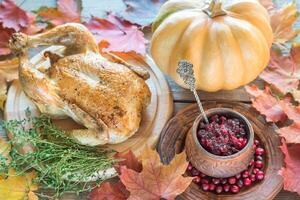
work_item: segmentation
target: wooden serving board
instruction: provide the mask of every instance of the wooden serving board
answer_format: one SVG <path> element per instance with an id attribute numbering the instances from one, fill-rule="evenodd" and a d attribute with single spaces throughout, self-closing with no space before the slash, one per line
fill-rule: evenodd
<path id="1" fill-rule="evenodd" d="M 167 83 L 162 73 L 154 63 L 152 59 L 147 55 L 143 61 L 134 58 L 128 62 L 132 64 L 136 64 L 144 66 L 150 73 L 150 77 L 146 82 L 151 91 L 151 102 L 143 114 L 139 130 L 129 139 L 122 143 L 109 146 L 119 152 L 124 152 L 130 150 L 132 150 L 137 156 L 146 145 L 154 147 L 164 126 L 171 116 L 173 111 L 173 100 L 171 92 Z M 39 112 L 37 108 L 24 93 L 21 88 L 19 81 L 14 81 L 8 91 L 4 114 L 4 120 L 16 119 L 20 120 L 26 118 L 25 112 L 27 108 L 31 111 L 32 115 L 39 115 Z M 50 64 L 49 60 L 44 58 L 43 53 L 45 51 L 50 51 L 58 53 L 63 53 L 64 49 L 63 47 L 55 46 L 51 46 L 33 57 L 30 61 L 37 67 L 42 66 L 47 68 Z M 65 130 L 73 129 L 80 127 L 71 118 L 63 120 L 53 120 L 55 124 Z"/>
<path id="2" fill-rule="evenodd" d="M 258 137 L 265 147 L 266 153 L 265 168 L 264 166 L 265 178 L 263 181 L 256 183 L 248 189 L 243 189 L 237 194 L 227 194 L 217 195 L 213 193 L 202 191 L 197 184 L 193 183 L 190 186 L 181 196 L 184 199 L 195 200 L 193 199 L 204 200 L 251 200 L 255 199 L 270 200 L 274 198 L 280 191 L 283 185 L 283 179 L 277 172 L 283 167 L 283 155 L 279 148 L 280 144 L 280 140 L 272 124 L 268 124 L 258 112 L 249 105 L 241 103 L 229 102 L 208 102 L 203 103 L 204 109 L 216 108 L 217 107 L 230 108 L 244 115 L 249 120 L 253 127 L 256 137 Z M 157 148 L 163 163 L 169 163 L 177 153 L 183 152 L 184 148 L 186 136 L 194 121 L 199 114 L 199 110 L 196 104 L 193 104 L 179 111 L 167 124 L 163 130 L 160 137 Z"/>

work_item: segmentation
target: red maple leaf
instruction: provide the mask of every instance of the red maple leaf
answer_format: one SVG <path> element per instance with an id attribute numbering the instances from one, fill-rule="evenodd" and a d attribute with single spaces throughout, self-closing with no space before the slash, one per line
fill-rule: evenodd
<path id="1" fill-rule="evenodd" d="M 280 100 L 274 97 L 269 88 L 267 87 L 263 90 L 258 89 L 258 87 L 254 85 L 250 86 L 246 86 L 245 88 L 247 92 L 255 98 L 251 98 L 252 104 L 253 107 L 262 114 L 266 116 L 266 120 L 269 122 L 276 122 L 283 121 L 286 119 L 286 115 L 281 106 L 280 105 Z M 287 102 L 290 99 L 286 99 Z"/>
<path id="2" fill-rule="evenodd" d="M 122 182 L 119 181 L 115 183 L 106 182 L 101 184 L 101 186 L 94 189 L 93 189 L 91 193 L 89 193 L 88 198 L 90 200 L 124 200 L 128 198 L 129 197 L 129 193 L 126 189 Z"/>
<path id="3" fill-rule="evenodd" d="M 28 26 L 30 22 L 30 18 L 28 13 L 20 8 L 11 0 L 4 0 L 0 5 L 0 21 L 2 24 L 3 28 L 11 28 L 15 30 L 15 31 L 19 31 L 23 28 Z"/>
<path id="4" fill-rule="evenodd" d="M 287 56 L 283 56 L 273 50 L 271 50 L 271 59 L 268 66 L 260 75 L 261 78 L 270 84 L 271 84 L 276 87 L 279 91 L 285 94 L 294 90 L 298 88 L 300 76 L 300 66 L 299 64 L 295 62 L 294 58 L 300 56 L 300 54 L 299 54 L 292 56 L 291 55 Z"/>
<path id="5" fill-rule="evenodd" d="M 114 166 L 114 167 L 118 173 L 119 174 L 121 174 L 120 169 L 121 166 L 125 166 L 130 169 L 134 170 L 141 173 L 142 167 L 141 161 L 140 163 L 137 158 L 133 153 L 132 151 L 128 151 L 127 153 L 117 153 L 115 156 L 116 159 L 120 159 Z"/>
<path id="6" fill-rule="evenodd" d="M 281 169 L 279 173 L 283 176 L 284 182 L 284 189 L 293 192 L 297 192 L 300 196 L 300 155 L 300 144 L 295 144 L 288 146 L 287 146 L 283 139 L 281 149 L 285 156 L 285 167 Z"/>
<path id="7" fill-rule="evenodd" d="M 93 33 L 96 39 L 99 44 L 100 48 L 105 51 L 118 52 L 131 52 L 133 51 L 140 54 L 145 54 L 146 50 L 146 45 L 148 41 L 144 38 L 144 34 L 139 30 L 137 26 L 134 25 L 127 21 L 122 20 L 114 15 L 110 14 L 107 19 L 98 18 L 93 16 L 90 21 L 84 25 Z"/>
<path id="8" fill-rule="evenodd" d="M 294 122 L 293 124 L 287 127 L 280 128 L 280 129 L 276 131 L 279 133 L 281 137 L 285 138 L 286 142 L 289 143 L 296 143 L 300 144 L 300 122 Z"/>
<path id="9" fill-rule="evenodd" d="M 76 22 L 80 23 L 81 19 L 80 18 L 80 9 L 78 8 L 77 1 L 73 0 L 57 0 L 57 8 L 50 8 L 46 7 L 40 8 L 37 12 L 38 16 L 42 17 L 45 20 L 53 25 L 60 25 L 69 22 Z"/>

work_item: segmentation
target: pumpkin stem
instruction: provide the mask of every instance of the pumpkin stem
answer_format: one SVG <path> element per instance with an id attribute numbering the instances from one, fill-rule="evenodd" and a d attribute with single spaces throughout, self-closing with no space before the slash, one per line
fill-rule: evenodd
<path id="1" fill-rule="evenodd" d="M 222 4 L 221 0 L 211 0 L 210 4 L 203 10 L 206 14 L 212 18 L 219 16 L 225 15 L 227 14 L 225 10 L 222 9 Z"/>

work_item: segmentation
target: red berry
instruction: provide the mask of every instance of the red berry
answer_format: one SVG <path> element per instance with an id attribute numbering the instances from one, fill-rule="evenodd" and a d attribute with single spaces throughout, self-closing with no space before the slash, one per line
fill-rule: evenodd
<path id="1" fill-rule="evenodd" d="M 255 182 L 256 178 L 255 174 L 251 174 L 250 177 L 251 181 L 254 182 Z"/>
<path id="2" fill-rule="evenodd" d="M 230 189 L 232 193 L 238 193 L 240 189 L 237 185 L 232 185 Z"/>
<path id="3" fill-rule="evenodd" d="M 251 179 L 247 178 L 245 178 L 244 181 L 243 181 L 245 186 L 250 186 L 252 182 Z"/>
<path id="4" fill-rule="evenodd" d="M 257 147 L 254 143 L 253 146 L 254 151 Z"/>
<path id="5" fill-rule="evenodd" d="M 242 175 L 240 174 L 242 173 L 239 173 L 234 176 L 238 179 L 240 179 Z"/>
<path id="6" fill-rule="evenodd" d="M 194 167 L 191 171 L 191 175 L 193 176 L 197 176 L 201 173 L 195 168 Z"/>
<path id="7" fill-rule="evenodd" d="M 249 164 L 249 166 L 253 166 L 254 164 L 254 159 L 252 159 Z"/>
<path id="8" fill-rule="evenodd" d="M 221 192 L 222 194 L 223 188 L 222 186 L 221 186 L 217 186 L 216 189 L 216 193 L 220 194 Z"/>
<path id="9" fill-rule="evenodd" d="M 261 171 L 257 168 L 254 168 L 252 172 L 252 174 L 255 174 L 259 171 Z"/>
<path id="10" fill-rule="evenodd" d="M 255 156 L 255 160 L 258 160 L 263 161 L 263 157 L 261 156 Z"/>
<path id="11" fill-rule="evenodd" d="M 232 177 L 228 178 L 228 183 L 232 185 L 236 183 L 236 177 Z"/>
<path id="12" fill-rule="evenodd" d="M 222 178 L 224 179 L 221 179 L 221 184 L 225 185 L 227 183 L 227 179 L 226 178 Z"/>
<path id="13" fill-rule="evenodd" d="M 249 177 L 250 174 L 249 171 L 248 172 L 247 170 L 243 172 L 242 177 L 245 178 Z"/>
<path id="14" fill-rule="evenodd" d="M 201 179 L 199 176 L 195 176 L 197 177 L 194 177 L 193 182 L 198 183 L 202 180 Z"/>
<path id="15" fill-rule="evenodd" d="M 258 146 L 260 142 L 258 142 L 260 141 L 255 139 L 254 142 L 255 145 Z"/>
<path id="16" fill-rule="evenodd" d="M 255 154 L 260 156 L 264 154 L 264 152 L 265 152 L 263 148 L 258 148 L 255 150 Z"/>
<path id="17" fill-rule="evenodd" d="M 218 185 L 220 183 L 220 179 L 218 178 L 212 178 L 212 182 L 216 185 Z"/>
<path id="18" fill-rule="evenodd" d="M 255 167 L 260 169 L 263 168 L 263 162 L 258 160 L 259 161 L 255 161 Z"/>
<path id="19" fill-rule="evenodd" d="M 188 171 L 191 171 L 193 168 L 192 164 L 190 162 L 188 165 L 188 169 L 187 167 Z"/>
<path id="20" fill-rule="evenodd" d="M 256 174 L 256 179 L 259 180 L 263 180 L 264 178 L 264 172 L 262 171 L 258 171 Z"/>
<path id="21" fill-rule="evenodd" d="M 223 188 L 225 192 L 229 192 L 230 190 L 230 185 L 227 184 L 223 186 Z"/>
<path id="22" fill-rule="evenodd" d="M 202 188 L 204 191 L 208 191 L 210 187 L 209 184 L 205 183 L 202 184 Z"/>
<path id="23" fill-rule="evenodd" d="M 209 180 L 205 178 L 202 178 L 201 181 L 202 184 L 208 184 L 209 182 Z"/>
<path id="24" fill-rule="evenodd" d="M 244 184 L 242 179 L 239 179 L 237 182 L 238 187 L 241 188 L 242 188 Z"/>
<path id="25" fill-rule="evenodd" d="M 204 178 L 205 176 L 206 178 L 206 175 L 200 172 L 200 177 Z"/>
<path id="26" fill-rule="evenodd" d="M 216 189 L 216 185 L 214 183 L 210 183 L 209 185 L 209 189 L 210 191 L 214 191 Z"/>

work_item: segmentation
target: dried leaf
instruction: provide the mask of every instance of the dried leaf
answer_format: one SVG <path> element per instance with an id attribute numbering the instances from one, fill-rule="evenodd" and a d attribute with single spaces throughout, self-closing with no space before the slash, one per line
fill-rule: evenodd
<path id="1" fill-rule="evenodd" d="M 37 12 L 38 16 L 42 17 L 45 20 L 55 26 L 67 23 L 68 22 L 76 22 L 80 23 L 80 9 L 78 8 L 77 1 L 73 0 L 57 0 L 57 8 L 52 8 L 44 7 L 40 8 Z"/>
<path id="2" fill-rule="evenodd" d="M 30 191 L 35 191 L 38 189 L 37 186 L 32 183 L 32 181 L 35 177 L 36 176 L 34 172 L 23 174 L 25 175 L 16 175 L 14 170 L 10 169 L 9 172 L 9 176 L 6 178 L 0 178 L 0 199 L 11 200 L 20 200 L 24 199 L 33 198 L 33 195 L 28 196 Z"/>
<path id="3" fill-rule="evenodd" d="M 294 90 L 298 88 L 300 76 L 300 64 L 296 63 L 294 59 L 291 55 L 287 56 L 283 56 L 273 50 L 271 50 L 271 59 L 268 66 L 260 75 L 261 78 L 270 84 L 271 84 L 276 87 L 279 91 L 285 94 Z"/>
<path id="4" fill-rule="evenodd" d="M 123 1 L 127 7 L 125 11 L 121 12 L 119 15 L 126 20 L 131 22 L 132 23 L 137 24 L 143 26 L 147 26 L 151 24 L 154 20 L 159 10 L 162 5 L 167 0 L 138 0 L 140 1 L 132 0 L 123 0 Z"/>
<path id="5" fill-rule="evenodd" d="M 280 128 L 277 132 L 279 133 L 281 137 L 285 138 L 286 142 L 289 143 L 296 143 L 300 144 L 300 122 L 294 122 L 293 124 L 287 127 Z"/>
<path id="6" fill-rule="evenodd" d="M 290 3 L 282 8 L 271 13 L 271 25 L 273 30 L 274 36 L 274 42 L 277 43 L 284 43 L 296 37 L 298 33 L 293 29 L 293 25 L 299 17 L 299 13 L 297 12 L 297 8 L 295 3 Z"/>
<path id="7" fill-rule="evenodd" d="M 282 144 L 281 149 L 285 156 L 285 168 L 282 168 L 279 173 L 283 176 L 284 182 L 284 189 L 293 192 L 297 192 L 300 196 L 300 155 L 300 144 L 294 144 L 288 147 L 284 141 L 282 141 Z"/>
<path id="8" fill-rule="evenodd" d="M 88 199 L 91 200 L 124 200 L 128 198 L 129 197 L 129 193 L 126 189 L 122 182 L 118 181 L 117 183 L 112 183 L 106 182 L 101 184 L 101 186 L 96 188 L 88 195 Z"/>
<path id="9" fill-rule="evenodd" d="M 139 173 L 124 166 L 121 167 L 121 173 L 120 178 L 123 183 L 126 187 L 126 189 L 130 191 L 130 195 L 129 199 L 139 199 L 143 200 L 152 199 L 158 199 L 162 198 L 167 199 L 174 199 L 178 195 L 185 191 L 185 190 L 190 184 L 192 180 L 192 177 L 183 177 L 182 175 L 185 171 L 188 164 L 186 160 L 186 156 L 184 152 L 180 154 L 176 155 L 169 165 L 163 165 L 160 161 L 159 155 L 156 152 L 149 148 L 145 148 L 147 149 L 142 153 L 142 159 L 143 169 L 141 173 Z"/>
<path id="10" fill-rule="evenodd" d="M 294 106 L 289 102 L 287 102 L 281 101 L 280 104 L 281 107 L 290 120 L 293 120 L 295 122 L 300 122 L 300 106 Z"/>
<path id="11" fill-rule="evenodd" d="M 276 122 L 283 121 L 286 119 L 286 115 L 281 106 L 280 105 L 280 101 L 273 96 L 269 88 L 267 86 L 264 91 L 259 89 L 254 85 L 250 86 L 245 86 L 247 92 L 254 97 L 256 97 L 251 99 L 253 107 L 262 114 L 266 116 L 266 120 L 269 122 Z"/>
<path id="12" fill-rule="evenodd" d="M 107 19 L 98 18 L 93 16 L 90 21 L 86 25 L 89 30 L 93 33 L 100 47 L 103 51 L 120 52 L 131 52 L 133 51 L 140 54 L 145 54 L 147 41 L 144 37 L 144 34 L 138 28 L 138 27 L 130 23 L 131 22 L 124 21 L 112 14 L 110 14 Z"/>
<path id="13" fill-rule="evenodd" d="M 11 0 L 3 0 L 0 5 L 0 22 L 1 22 L 3 27 L 6 28 L 11 28 L 15 30 L 15 31 L 19 31 L 23 28 L 28 26 L 29 24 L 29 18 L 28 13 L 20 8 Z"/>
<path id="14" fill-rule="evenodd" d="M 128 151 L 127 153 L 117 153 L 115 156 L 115 158 L 120 159 L 117 164 L 114 165 L 114 167 L 118 173 L 119 174 L 121 174 L 120 169 L 121 166 L 125 166 L 129 169 L 131 169 L 137 172 L 141 172 L 142 170 L 142 165 L 138 160 L 136 156 L 134 155 L 132 151 Z"/>

